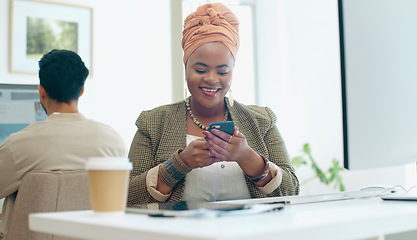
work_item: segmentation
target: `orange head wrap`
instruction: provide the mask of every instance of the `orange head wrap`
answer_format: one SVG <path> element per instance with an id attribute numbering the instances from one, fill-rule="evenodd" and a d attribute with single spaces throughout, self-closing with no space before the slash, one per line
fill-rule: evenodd
<path id="1" fill-rule="evenodd" d="M 212 4 L 206 4 L 200 7 L 194 12 L 189 15 L 185 20 L 183 33 L 182 46 L 184 53 L 183 60 L 185 65 L 190 56 L 197 48 L 206 43 L 213 42 L 222 42 L 231 52 L 236 61 L 236 56 L 239 46 L 239 22 L 236 16 L 232 13 L 230 9 L 220 3 L 214 3 Z"/>

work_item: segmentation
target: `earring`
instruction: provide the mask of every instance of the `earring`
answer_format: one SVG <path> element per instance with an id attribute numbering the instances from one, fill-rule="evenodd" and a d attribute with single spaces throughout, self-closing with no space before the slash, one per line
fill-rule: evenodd
<path id="1" fill-rule="evenodd" d="M 187 85 L 187 77 L 185 77 L 184 86 L 183 84 L 184 88 L 184 100 L 185 102 L 188 96 Z"/>
<path id="2" fill-rule="evenodd" d="M 187 87 L 184 86 L 184 102 L 186 100 L 188 96 Z"/>
<path id="3" fill-rule="evenodd" d="M 228 100 L 230 107 L 233 107 L 234 101 L 232 94 L 232 90 L 230 88 L 229 91 Z"/>

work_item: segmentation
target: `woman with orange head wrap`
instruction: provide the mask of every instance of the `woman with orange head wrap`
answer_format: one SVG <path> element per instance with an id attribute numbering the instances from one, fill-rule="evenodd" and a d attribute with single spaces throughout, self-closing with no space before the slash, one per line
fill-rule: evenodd
<path id="1" fill-rule="evenodd" d="M 134 167 L 130 179 L 128 205 L 156 202 L 191 201 L 211 201 L 291 195 L 299 194 L 298 180 L 290 163 L 284 142 L 276 126 L 276 117 L 268 107 L 248 106 L 224 97 L 231 87 L 234 66 L 239 46 L 239 21 L 229 8 L 219 3 L 202 5 L 187 17 L 184 22 L 182 45 L 184 52 L 185 77 L 191 96 L 184 101 L 162 106 L 149 111 L 142 112 L 136 122 L 138 130 L 132 142 L 129 157 Z M 211 122 L 233 121 L 236 125 L 232 134 L 216 130 L 207 131 Z"/>

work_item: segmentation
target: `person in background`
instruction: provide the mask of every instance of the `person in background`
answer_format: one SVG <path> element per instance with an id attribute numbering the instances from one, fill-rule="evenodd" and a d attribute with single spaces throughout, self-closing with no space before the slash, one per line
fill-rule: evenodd
<path id="1" fill-rule="evenodd" d="M 275 115 L 268 107 L 246 106 L 225 96 L 231 86 L 234 67 L 239 45 L 238 19 L 227 7 L 219 3 L 202 5 L 185 19 L 182 42 L 186 82 L 191 96 L 185 100 L 142 112 L 136 121 L 137 131 L 130 148 L 129 157 L 134 166 L 130 177 L 128 205 L 157 202 L 165 202 L 186 201 L 191 202 L 212 201 L 294 195 L 299 194 L 299 183 L 289 159 L 284 142 L 277 128 Z M 236 126 L 232 135 L 216 130 L 208 131 L 209 123 L 234 120 Z"/>
<path id="2" fill-rule="evenodd" d="M 33 170 L 68 170 L 83 169 L 89 157 L 106 156 L 125 157 L 127 153 L 125 145 L 119 134 L 109 126 L 86 118 L 78 110 L 78 100 L 84 91 L 84 84 L 89 72 L 82 60 L 76 53 L 66 50 L 52 50 L 44 55 L 39 62 L 39 75 L 40 83 L 38 87 L 40 100 L 48 116 L 46 120 L 31 124 L 22 130 L 11 135 L 0 145 L 0 199 L 6 197 L 3 206 L 0 225 L 0 235 L 7 236 L 8 220 L 12 212 L 15 199 L 23 176 Z"/>

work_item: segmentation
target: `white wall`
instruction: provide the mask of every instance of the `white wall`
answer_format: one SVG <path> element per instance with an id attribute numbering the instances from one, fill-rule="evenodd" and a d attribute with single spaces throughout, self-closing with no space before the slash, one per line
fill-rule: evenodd
<path id="1" fill-rule="evenodd" d="M 278 0 L 274 1 L 257 1 L 257 10 L 260 17 L 257 35 L 258 43 L 259 63 L 258 68 L 260 81 L 259 86 L 260 105 L 269 106 L 274 110 L 278 118 L 278 126 L 286 142 L 289 153 L 291 157 L 299 155 L 304 143 L 309 143 L 312 150 L 312 155 L 323 170 L 327 170 L 331 165 L 331 161 L 334 157 L 343 163 L 342 114 L 340 76 L 340 64 L 338 22 L 338 10 L 337 1 L 321 0 Z M 415 175 L 415 166 L 411 165 L 406 166 L 398 166 L 381 169 L 354 171 L 347 171 L 343 173 L 346 190 L 357 190 L 370 185 L 400 185 L 407 188 L 417 183 Z M 337 190 L 324 186 L 317 180 L 302 186 L 301 194 L 312 194 Z M 310 168 L 300 168 L 297 173 L 302 182 L 314 175 Z"/>
<path id="2" fill-rule="evenodd" d="M 123 136 L 127 150 L 136 131 L 135 121 L 141 111 L 155 107 L 162 104 L 170 103 L 172 98 L 171 85 L 171 72 L 170 7 L 169 0 L 160 0 L 156 1 L 106 0 L 97 1 L 91 0 L 51 0 L 48 2 L 65 3 L 89 7 L 93 8 L 93 77 L 87 79 L 84 95 L 80 98 L 79 105 L 80 111 L 89 118 L 109 124 Z M 9 0 L 2 0 L 0 4 L 0 83 L 11 83 L 38 84 L 38 79 L 37 75 L 16 74 L 8 72 L 9 26 Z"/>
<path id="3" fill-rule="evenodd" d="M 299 155 L 304 143 L 309 143 L 315 157 L 323 169 L 329 167 L 333 157 L 342 160 L 343 155 L 341 115 L 340 72 L 337 9 L 337 1 L 319 0 L 280 0 L 273 3 L 269 1 L 259 1 L 257 8 L 261 17 L 258 31 L 259 53 L 259 77 L 260 105 L 272 107 L 278 118 L 278 127 L 284 138 L 291 157 Z M 308 178 L 313 174 L 307 170 L 298 173 L 301 180 Z"/>

